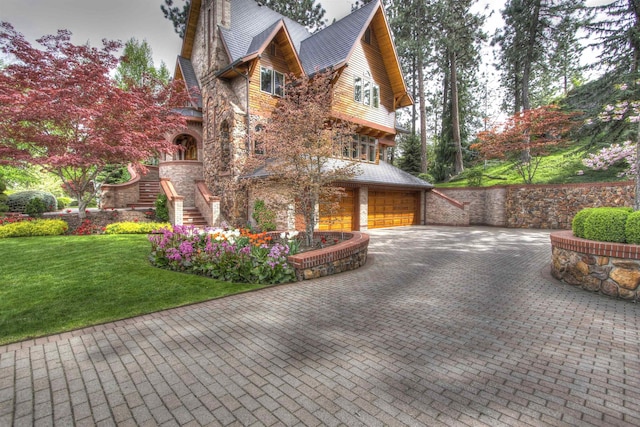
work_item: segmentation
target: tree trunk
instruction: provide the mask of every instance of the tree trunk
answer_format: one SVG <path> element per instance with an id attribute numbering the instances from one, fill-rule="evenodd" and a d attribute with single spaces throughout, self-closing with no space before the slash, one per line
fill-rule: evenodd
<path id="1" fill-rule="evenodd" d="M 539 18 L 541 6 L 541 0 L 535 2 L 533 14 L 531 18 L 527 43 L 527 49 L 523 66 L 522 83 L 522 105 L 523 111 L 531 109 L 529 95 L 529 87 L 531 75 L 531 69 L 534 58 L 535 40 L 537 35 L 539 23 Z"/>
<path id="2" fill-rule="evenodd" d="M 418 55 L 417 66 L 418 84 L 420 111 L 420 130 L 421 152 L 421 165 L 420 169 L 421 173 L 427 173 L 428 168 L 427 149 L 426 110 L 426 101 L 424 83 L 424 72 L 422 54 Z"/>
<path id="3" fill-rule="evenodd" d="M 455 51 L 450 50 L 449 57 L 451 97 L 451 120 L 453 141 L 456 150 L 454 164 L 454 174 L 457 175 L 464 171 L 461 141 L 460 124 L 458 97 L 457 66 L 457 60 Z"/>

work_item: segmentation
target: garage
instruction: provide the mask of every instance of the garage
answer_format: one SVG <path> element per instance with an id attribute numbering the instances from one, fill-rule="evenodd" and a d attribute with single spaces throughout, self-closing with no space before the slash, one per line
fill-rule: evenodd
<path id="1" fill-rule="evenodd" d="M 420 212 L 419 206 L 420 200 L 420 193 L 413 191 L 377 191 L 369 190 L 368 218 L 368 229 L 413 225 L 418 224 Z"/>
<path id="2" fill-rule="evenodd" d="M 320 212 L 320 219 L 318 227 L 320 231 L 348 231 L 355 230 L 356 209 L 355 190 L 346 188 L 344 194 L 339 203 L 339 211 L 331 215 Z"/>

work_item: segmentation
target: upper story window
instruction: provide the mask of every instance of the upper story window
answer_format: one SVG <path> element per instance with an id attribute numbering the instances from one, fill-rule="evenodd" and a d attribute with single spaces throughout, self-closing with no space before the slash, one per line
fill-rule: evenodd
<path id="1" fill-rule="evenodd" d="M 363 38 L 363 39 L 367 44 L 371 44 L 371 27 L 367 27 L 367 28 L 364 33 Z"/>
<path id="2" fill-rule="evenodd" d="M 220 147 L 220 171 L 227 171 L 230 169 L 231 153 L 231 141 L 230 128 L 229 124 L 226 120 L 221 123 L 220 129 L 219 139 Z"/>
<path id="3" fill-rule="evenodd" d="M 377 159 L 378 144 L 378 140 L 372 137 L 365 135 L 354 135 L 338 143 L 336 156 L 363 162 L 375 163 Z"/>
<path id="4" fill-rule="evenodd" d="M 356 76 L 354 79 L 354 101 L 358 103 L 375 108 L 379 108 L 380 102 L 380 88 L 371 78 L 370 73 L 366 72 L 363 77 Z"/>
<path id="5" fill-rule="evenodd" d="M 261 67 L 261 71 L 260 75 L 261 81 L 261 90 L 270 94 L 278 96 L 283 96 L 284 94 L 285 77 L 283 73 L 274 70 L 270 68 Z"/>

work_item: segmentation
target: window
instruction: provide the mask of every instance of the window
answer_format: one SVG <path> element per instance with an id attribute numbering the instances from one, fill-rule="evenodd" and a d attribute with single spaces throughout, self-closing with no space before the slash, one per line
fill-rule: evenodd
<path id="1" fill-rule="evenodd" d="M 263 140 L 262 142 L 261 138 L 260 133 L 263 129 L 263 125 L 257 125 L 255 128 L 255 132 L 253 142 L 253 150 L 254 154 L 258 155 L 262 155 L 265 153 Z"/>
<path id="2" fill-rule="evenodd" d="M 364 33 L 363 38 L 363 39 L 367 44 L 371 44 L 371 27 L 367 27 L 367 28 Z"/>
<path id="3" fill-rule="evenodd" d="M 336 141 L 336 150 L 335 155 L 338 157 L 365 162 L 375 163 L 377 159 L 378 140 L 372 137 L 365 135 L 354 135 L 342 141 Z"/>
<path id="4" fill-rule="evenodd" d="M 269 68 L 261 67 L 261 90 L 270 94 L 278 96 L 284 96 L 285 78 L 283 73 L 274 70 Z"/>
<path id="5" fill-rule="evenodd" d="M 370 80 L 364 80 L 363 100 L 363 104 L 368 106 L 369 104 L 370 106 L 371 94 L 371 84 Z"/>
<path id="6" fill-rule="evenodd" d="M 362 102 L 362 78 L 358 77 L 355 77 L 354 82 L 354 98 L 355 102 Z"/>
<path id="7" fill-rule="evenodd" d="M 269 52 L 271 56 L 277 56 L 277 46 L 275 41 L 272 41 L 269 46 Z"/>
<path id="8" fill-rule="evenodd" d="M 354 77 L 354 101 L 358 103 L 375 108 L 379 108 L 380 102 L 380 90 L 379 85 L 372 81 L 371 76 L 369 72 L 365 72 L 363 77 Z"/>
<path id="9" fill-rule="evenodd" d="M 377 84 L 373 84 L 372 99 L 372 106 L 375 108 L 379 108 L 379 103 L 380 93 L 379 87 Z"/>
<path id="10" fill-rule="evenodd" d="M 284 96 L 284 91 L 285 79 L 284 74 L 276 71 L 274 71 L 274 94 L 281 97 Z"/>
<path id="11" fill-rule="evenodd" d="M 267 68 L 261 67 L 261 90 L 268 93 L 273 93 L 273 70 Z"/>

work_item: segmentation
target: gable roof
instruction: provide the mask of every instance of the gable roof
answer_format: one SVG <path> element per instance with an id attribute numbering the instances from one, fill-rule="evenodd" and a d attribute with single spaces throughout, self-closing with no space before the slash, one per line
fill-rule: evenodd
<path id="1" fill-rule="evenodd" d="M 176 71 L 176 77 L 178 78 L 182 77 L 185 84 L 190 95 L 191 102 L 198 108 L 202 108 L 202 98 L 197 77 L 191 61 L 178 55 Z"/>
<path id="2" fill-rule="evenodd" d="M 235 65 L 254 60 L 262 53 L 272 39 L 282 30 L 286 36 L 287 43 L 292 45 L 297 69 L 301 67 L 305 74 L 310 75 L 320 70 L 331 67 L 339 68 L 348 62 L 355 47 L 368 26 L 372 25 L 381 47 L 387 54 L 383 55 L 385 67 L 388 73 L 397 108 L 411 105 L 413 102 L 408 92 L 381 0 L 375 0 L 354 11 L 340 20 L 313 34 L 300 24 L 284 16 L 253 0 L 232 0 L 230 10 L 231 16 L 229 28 L 219 26 L 219 32 L 226 48 L 230 64 Z M 202 0 L 192 0 L 187 21 L 181 56 L 190 62 Z"/>
<path id="3" fill-rule="evenodd" d="M 372 1 L 338 21 L 305 39 L 301 44 L 300 55 L 305 71 L 309 74 L 330 67 L 335 67 L 343 63 L 347 62 L 356 43 L 361 37 L 371 19 L 373 10 L 380 6 L 379 1 Z"/>

